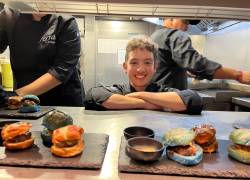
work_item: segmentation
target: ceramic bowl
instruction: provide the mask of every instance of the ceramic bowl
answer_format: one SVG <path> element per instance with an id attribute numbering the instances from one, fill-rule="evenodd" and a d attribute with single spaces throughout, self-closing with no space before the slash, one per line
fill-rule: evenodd
<path id="1" fill-rule="evenodd" d="M 164 150 L 164 146 L 161 142 L 156 140 L 152 138 L 144 137 L 135 137 L 128 140 L 126 146 L 126 152 L 128 156 L 134 160 L 148 162 L 153 162 L 159 160 Z"/>
<path id="2" fill-rule="evenodd" d="M 154 138 L 154 131 L 151 129 L 145 127 L 135 126 L 131 126 L 133 127 L 129 127 L 125 129 L 124 130 L 124 135 L 127 140 L 134 137 L 142 137 L 140 136 Z"/>

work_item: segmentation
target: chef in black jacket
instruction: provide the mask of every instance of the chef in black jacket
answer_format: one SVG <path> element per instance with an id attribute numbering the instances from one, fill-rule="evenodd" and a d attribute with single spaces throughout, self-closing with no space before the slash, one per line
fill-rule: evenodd
<path id="1" fill-rule="evenodd" d="M 186 31 L 189 23 L 187 20 L 180 19 L 166 18 L 163 25 L 165 28 L 158 30 L 151 35 L 152 40 L 159 45 L 158 57 L 157 59 L 158 67 L 155 76 L 153 77 L 153 81 L 159 84 L 163 84 L 168 86 L 182 90 L 183 89 L 187 89 L 187 71 L 194 75 L 198 79 L 205 79 L 212 80 L 213 78 L 218 79 L 233 79 L 245 84 L 250 84 L 250 72 L 245 71 L 241 71 L 230 68 L 224 67 L 220 64 L 207 59 L 207 58 L 198 53 L 192 46 L 192 42 L 187 33 L 183 32 Z M 196 21 L 192 21 L 193 23 L 198 22 Z"/>
<path id="2" fill-rule="evenodd" d="M 16 95 L 23 96 L 27 94 L 31 94 L 38 95 L 42 105 L 59 106 L 83 106 L 83 87 L 80 78 L 79 60 L 80 56 L 80 39 L 79 30 L 77 26 L 76 20 L 72 17 L 58 15 L 44 14 L 22 14 L 5 6 L 0 15 L 0 53 L 4 52 L 8 45 L 9 46 L 10 54 L 10 60 L 14 78 L 14 92 L 0 91 L 0 101 L 4 102 L 4 100 L 10 96 Z"/>
<path id="3" fill-rule="evenodd" d="M 176 89 L 170 88 L 165 85 L 159 85 L 155 83 L 151 83 L 151 80 L 155 72 L 156 66 L 155 62 L 157 51 L 157 45 L 148 38 L 146 37 L 137 37 L 130 40 L 127 45 L 126 50 L 125 61 L 123 64 L 123 69 L 127 75 L 130 83 L 125 84 L 116 84 L 112 86 L 103 86 L 92 88 L 87 92 L 85 102 L 85 109 L 100 110 L 117 109 L 115 110 L 132 109 L 164 110 L 178 112 L 182 112 L 190 114 L 200 114 L 202 107 L 202 101 L 200 96 L 195 91 L 187 90 L 180 91 Z"/>

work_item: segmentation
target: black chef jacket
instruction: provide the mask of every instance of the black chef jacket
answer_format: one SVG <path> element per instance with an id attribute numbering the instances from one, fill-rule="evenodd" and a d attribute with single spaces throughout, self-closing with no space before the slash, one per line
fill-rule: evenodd
<path id="1" fill-rule="evenodd" d="M 29 84 L 47 72 L 51 74 L 56 78 L 62 82 L 62 84 L 39 96 L 42 105 L 65 106 L 83 106 L 83 87 L 80 78 L 79 60 L 80 56 L 80 39 L 79 32 L 76 21 L 73 17 L 67 17 L 59 15 L 47 15 L 42 18 L 41 21 L 34 21 L 31 14 L 20 14 L 7 8 L 7 11 L 1 14 L 2 19 L 0 22 L 5 25 L 0 27 L 0 53 L 3 52 L 9 45 L 10 53 L 10 60 L 15 83 L 15 90 Z"/>
<path id="2" fill-rule="evenodd" d="M 215 62 L 209 60 L 198 53 L 192 46 L 192 42 L 187 33 L 174 29 L 170 29 L 166 28 L 164 29 L 160 29 L 153 33 L 151 37 L 153 41 L 159 45 L 158 55 L 157 59 L 158 67 L 155 75 L 153 78 L 153 82 L 157 82 L 157 83 L 166 85 L 169 87 L 180 89 L 180 90 L 187 89 L 187 77 L 186 70 L 190 71 L 192 74 L 196 75 L 198 79 L 205 79 L 212 80 L 214 74 L 217 69 L 221 67 L 221 65 Z"/>
<path id="3" fill-rule="evenodd" d="M 102 103 L 108 99 L 108 98 L 114 94 L 119 94 L 124 95 L 137 91 L 131 85 L 125 84 L 116 84 L 111 87 L 109 86 L 105 87 L 103 86 L 92 88 L 87 92 L 85 100 L 85 109 L 96 110 L 105 110 L 105 109 L 102 105 Z M 176 89 L 167 87 L 168 86 L 163 85 L 159 85 L 156 83 L 151 83 L 146 89 L 145 91 L 150 92 L 176 92 L 181 98 L 187 107 L 187 109 L 184 113 L 193 114 L 200 114 L 202 110 L 202 100 L 200 96 L 194 91 L 190 90 L 186 90 L 180 91 Z"/>

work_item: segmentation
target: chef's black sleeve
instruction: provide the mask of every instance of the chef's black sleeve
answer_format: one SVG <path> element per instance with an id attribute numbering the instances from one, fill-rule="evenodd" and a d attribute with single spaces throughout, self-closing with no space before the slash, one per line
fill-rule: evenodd
<path id="1" fill-rule="evenodd" d="M 59 80 L 63 83 L 67 82 L 71 75 L 72 75 L 74 68 L 76 68 L 78 61 L 79 63 L 80 54 L 81 50 L 79 49 L 81 48 L 80 43 L 81 45 L 80 35 L 76 20 L 72 17 L 66 21 L 59 34 L 56 41 L 57 54 L 54 60 L 54 65 L 50 68 L 49 73 Z"/>
<path id="2" fill-rule="evenodd" d="M 221 64 L 215 62 L 207 59 L 207 58 L 198 53 L 192 46 L 192 42 L 187 33 L 177 30 L 179 31 L 175 31 L 172 35 L 165 43 L 170 45 L 171 50 L 172 54 L 172 59 L 181 67 L 189 71 L 193 74 L 197 76 L 197 78 L 201 79 L 205 79 L 212 80 L 216 70 L 220 68 L 221 68 Z"/>
<path id="3" fill-rule="evenodd" d="M 102 106 L 102 103 L 108 99 L 108 98 L 114 94 L 120 94 L 119 90 L 115 87 L 105 87 L 101 86 L 99 87 L 95 87 L 90 89 L 87 93 L 85 97 L 85 103 L 84 101 L 85 107 L 85 109 L 90 110 L 105 110 L 106 108 Z"/>
<path id="4" fill-rule="evenodd" d="M 3 9 L 2 12 L 0 7 L 0 53 L 3 53 L 6 49 L 8 45 L 8 38 L 6 30 L 6 22 L 5 13 Z"/>
<path id="5" fill-rule="evenodd" d="M 196 91 L 190 90 L 185 90 L 181 91 L 177 91 L 177 92 L 186 106 L 187 109 L 186 110 L 184 113 L 190 114 L 192 115 L 196 115 L 201 114 L 201 112 L 203 108 L 203 104 L 202 99 L 198 94 Z"/>

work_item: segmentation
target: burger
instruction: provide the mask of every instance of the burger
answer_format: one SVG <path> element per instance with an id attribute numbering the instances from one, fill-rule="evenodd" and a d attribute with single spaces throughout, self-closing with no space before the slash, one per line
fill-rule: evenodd
<path id="1" fill-rule="evenodd" d="M 231 133 L 229 137 L 233 144 L 231 144 L 228 148 L 228 152 L 231 157 L 241 162 L 248 164 L 250 164 L 250 129 L 237 129 L 232 132 Z"/>
<path id="2" fill-rule="evenodd" d="M 75 125 L 70 125 L 54 130 L 53 133 L 52 138 L 52 142 L 53 144 L 51 148 L 51 152 L 55 155 L 61 157 L 72 157 L 82 153 L 84 147 L 83 136 L 84 131 L 83 128 L 80 127 Z"/>
<path id="3" fill-rule="evenodd" d="M 43 131 L 41 132 L 41 136 L 44 145 L 50 147 L 52 144 L 52 135 L 54 130 L 68 125 L 72 125 L 73 124 L 73 120 L 72 117 L 65 113 L 61 111 L 57 110 L 50 112 L 44 116 L 42 123 L 42 124 L 44 127 Z"/>
<path id="4" fill-rule="evenodd" d="M 216 139 L 216 131 L 214 127 L 212 125 L 208 124 L 201 124 L 203 125 L 195 126 L 193 129 L 196 134 L 195 141 L 195 143 L 201 146 L 203 150 L 203 152 L 208 153 L 212 153 L 217 151 L 218 147 L 218 143 Z"/>
<path id="5" fill-rule="evenodd" d="M 36 112 L 40 111 L 40 104 L 39 106 L 40 101 L 38 97 L 34 95 L 27 95 L 23 96 L 23 97 L 21 101 L 21 105 L 19 111 L 21 113 L 29 113 Z"/>
<path id="6" fill-rule="evenodd" d="M 7 149 L 14 150 L 18 150 L 25 149 L 31 147 L 34 143 L 34 138 L 32 135 L 29 131 L 32 126 L 30 123 L 24 122 L 17 122 L 19 123 L 15 123 L 4 126 L 2 130 L 1 135 L 3 140 L 3 144 Z"/>
<path id="7" fill-rule="evenodd" d="M 183 128 L 177 128 L 173 129 L 169 130 L 171 131 L 166 132 L 162 139 L 164 144 L 167 146 L 166 149 L 166 153 L 168 158 L 179 163 L 183 165 L 195 165 L 199 163 L 200 163 L 203 157 L 203 152 L 202 148 L 198 145 L 194 143 L 195 133 L 193 130 L 191 130 Z"/>
<path id="8" fill-rule="evenodd" d="M 8 106 L 7 109 L 14 110 L 15 110 L 19 109 L 21 104 L 21 99 L 23 99 L 19 96 L 13 96 L 8 98 L 8 104 L 7 102 Z"/>

